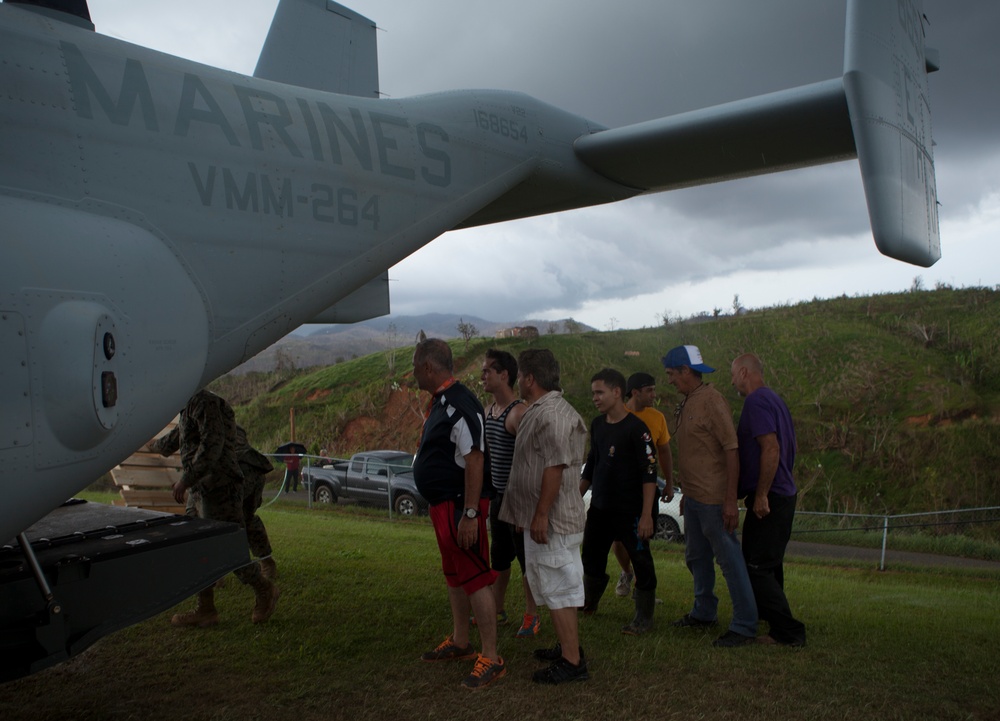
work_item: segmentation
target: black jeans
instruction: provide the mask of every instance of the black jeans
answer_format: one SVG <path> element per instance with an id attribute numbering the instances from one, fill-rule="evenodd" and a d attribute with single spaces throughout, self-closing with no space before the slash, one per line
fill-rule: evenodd
<path id="1" fill-rule="evenodd" d="M 638 517 L 626 514 L 604 511 L 591 506 L 588 512 L 581 552 L 584 571 L 584 575 L 597 579 L 608 579 L 606 571 L 609 551 L 615 539 L 622 542 L 631 560 L 635 576 L 637 590 L 654 590 L 656 586 L 655 569 L 648 542 L 639 539 L 637 533 Z"/>
<path id="2" fill-rule="evenodd" d="M 782 496 L 770 492 L 768 499 L 770 513 L 762 520 L 753 513 L 754 493 L 745 499 L 746 511 L 742 535 L 742 550 L 758 610 L 759 618 L 769 624 L 771 637 L 783 644 L 800 644 L 805 642 L 805 626 L 792 615 L 784 590 L 783 561 L 793 522 L 797 496 Z"/>

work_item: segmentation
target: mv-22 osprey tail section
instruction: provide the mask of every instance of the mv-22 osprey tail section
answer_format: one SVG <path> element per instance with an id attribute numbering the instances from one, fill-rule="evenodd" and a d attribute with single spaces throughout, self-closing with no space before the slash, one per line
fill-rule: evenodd
<path id="1" fill-rule="evenodd" d="M 192 393 L 307 321 L 350 322 L 388 312 L 387 269 L 447 230 L 616 201 L 641 194 L 859 157 L 875 242 L 883 253 L 918 265 L 930 265 L 940 256 L 927 84 L 928 60 L 919 0 L 853 0 L 849 2 L 844 76 L 809 86 L 612 130 L 519 93 L 479 90 L 446 92 L 405 99 L 379 99 L 374 23 L 346 8 L 324 0 L 281 0 L 254 77 L 219 70 L 97 34 L 82 0 L 0 3 L 0 219 L 5 261 L 0 266 L 0 486 L 0 539 L 12 539 L 137 449 L 172 417 Z M 107 623 L 58 631 L 50 622 L 34 668 L 86 647 L 99 634 L 157 612 L 172 599 L 163 598 Z M 43 603 L 30 621 L 14 620 L 19 634 L 53 620 Z"/>

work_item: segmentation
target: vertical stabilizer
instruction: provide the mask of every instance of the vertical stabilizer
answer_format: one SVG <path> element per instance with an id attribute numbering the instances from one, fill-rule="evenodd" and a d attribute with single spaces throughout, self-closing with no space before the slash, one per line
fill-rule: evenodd
<path id="1" fill-rule="evenodd" d="M 941 257 L 927 77 L 929 67 L 924 46 L 924 21 L 921 0 L 851 0 L 848 5 L 845 54 L 844 85 L 866 195 L 873 235 L 878 249 L 887 256 L 925 267 L 932 265 Z"/>
<path id="2" fill-rule="evenodd" d="M 87 0 L 5 0 L 6 4 L 16 5 L 63 22 L 68 22 L 91 31 L 95 28 L 90 16 Z"/>
<path id="3" fill-rule="evenodd" d="M 370 98 L 379 96 L 376 30 L 375 23 L 359 14 L 330 0 L 280 0 L 254 72 L 255 77 L 318 90 Z"/>

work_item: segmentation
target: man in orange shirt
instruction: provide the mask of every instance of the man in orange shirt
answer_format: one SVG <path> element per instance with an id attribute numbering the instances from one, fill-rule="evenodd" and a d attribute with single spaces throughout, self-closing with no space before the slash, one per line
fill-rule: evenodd
<path id="1" fill-rule="evenodd" d="M 665 416 L 654 407 L 655 401 L 655 380 L 652 375 L 642 372 L 636 372 L 629 377 L 626 385 L 627 409 L 645 423 L 656 447 L 661 474 L 665 481 L 663 500 L 670 502 L 674 495 L 672 460 L 669 444 L 670 437 Z M 620 542 L 615 542 L 613 550 L 622 570 L 615 591 L 618 596 L 624 597 L 630 595 L 634 574 L 628 555 Z M 657 511 L 654 505 L 653 523 L 655 528 Z"/>

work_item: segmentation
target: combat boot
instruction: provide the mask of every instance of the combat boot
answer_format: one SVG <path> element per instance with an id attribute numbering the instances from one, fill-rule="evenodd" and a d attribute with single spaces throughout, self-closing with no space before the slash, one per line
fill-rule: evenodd
<path id="1" fill-rule="evenodd" d="M 219 618 L 214 602 L 214 587 L 209 588 L 199 592 L 195 609 L 191 611 L 175 614 L 171 619 L 171 624 L 176 627 L 192 627 L 206 628 L 218 624 Z"/>
<path id="2" fill-rule="evenodd" d="M 628 635 L 640 635 L 652 629 L 653 623 L 653 616 L 656 602 L 655 589 L 645 590 L 636 589 L 634 593 L 635 611 L 635 615 L 633 621 L 622 628 L 622 633 Z"/>
<path id="3" fill-rule="evenodd" d="M 267 580 L 274 580 L 278 574 L 275 561 L 269 556 L 260 560 L 261 573 Z"/>
<path id="4" fill-rule="evenodd" d="M 262 623 L 268 620 L 274 612 L 280 593 L 276 585 L 268 579 L 260 575 L 251 584 L 254 590 L 256 600 L 252 615 L 252 623 L 257 624 Z"/>

